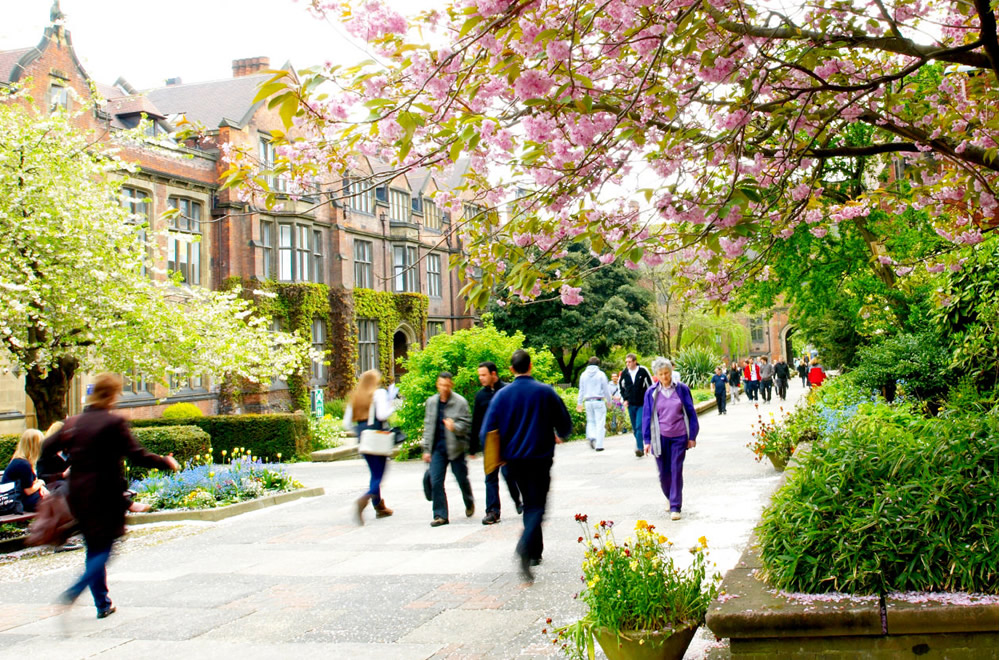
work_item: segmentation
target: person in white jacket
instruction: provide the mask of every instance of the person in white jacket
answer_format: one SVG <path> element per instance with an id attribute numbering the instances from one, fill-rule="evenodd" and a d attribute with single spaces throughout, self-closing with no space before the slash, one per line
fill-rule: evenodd
<path id="1" fill-rule="evenodd" d="M 586 368 L 580 378 L 577 412 L 586 411 L 586 434 L 591 447 L 597 451 L 604 451 L 605 423 L 608 408 L 612 405 L 611 392 L 607 376 L 599 368 L 599 358 L 591 357 Z"/>

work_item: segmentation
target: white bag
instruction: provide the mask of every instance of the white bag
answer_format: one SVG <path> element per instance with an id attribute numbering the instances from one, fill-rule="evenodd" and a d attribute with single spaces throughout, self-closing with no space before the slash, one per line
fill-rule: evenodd
<path id="1" fill-rule="evenodd" d="M 358 453 L 363 454 L 389 456 L 393 456 L 395 445 L 395 432 L 390 430 L 377 430 L 370 428 L 365 430 L 360 435 L 359 440 Z M 369 426 L 374 425 L 375 417 L 375 405 L 374 398 L 370 405 L 370 411 L 368 421 Z"/>

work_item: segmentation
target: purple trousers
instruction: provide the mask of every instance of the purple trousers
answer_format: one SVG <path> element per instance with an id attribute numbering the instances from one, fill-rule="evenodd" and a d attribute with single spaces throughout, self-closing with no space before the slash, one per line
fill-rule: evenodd
<path id="1" fill-rule="evenodd" d="M 683 473 L 683 465 L 687 449 L 687 440 L 686 436 L 669 438 L 661 437 L 661 455 L 655 458 L 659 474 L 661 490 L 669 502 L 671 511 L 681 512 L 682 503 Z"/>

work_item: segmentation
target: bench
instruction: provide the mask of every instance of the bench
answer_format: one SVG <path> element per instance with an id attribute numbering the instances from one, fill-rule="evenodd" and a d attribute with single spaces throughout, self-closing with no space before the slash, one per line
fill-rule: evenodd
<path id="1" fill-rule="evenodd" d="M 28 513 L 6 515 L 4 516 L 0 516 L 0 524 L 16 523 L 30 520 L 38 515 L 34 512 L 26 512 Z"/>

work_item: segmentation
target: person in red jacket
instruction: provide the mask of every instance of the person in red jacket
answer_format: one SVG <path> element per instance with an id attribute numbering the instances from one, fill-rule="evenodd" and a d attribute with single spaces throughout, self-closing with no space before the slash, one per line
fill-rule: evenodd
<path id="1" fill-rule="evenodd" d="M 744 387 L 748 400 L 754 402 L 758 401 L 761 380 L 759 364 L 754 360 L 748 359 L 744 361 L 743 373 L 744 381 Z"/>
<path id="2" fill-rule="evenodd" d="M 827 377 L 817 358 L 813 358 L 810 362 L 810 369 L 808 375 L 808 380 L 811 387 L 817 387 L 821 385 Z"/>

